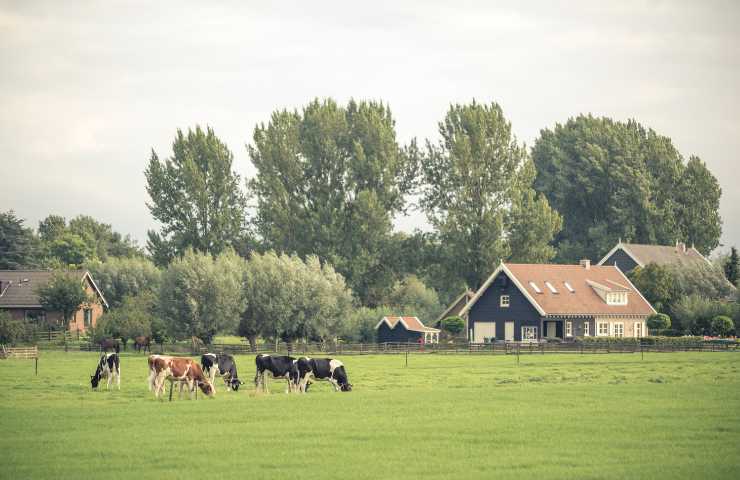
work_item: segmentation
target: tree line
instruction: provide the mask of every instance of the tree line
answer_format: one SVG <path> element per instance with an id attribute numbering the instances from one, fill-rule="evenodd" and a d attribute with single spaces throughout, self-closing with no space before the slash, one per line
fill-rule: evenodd
<path id="1" fill-rule="evenodd" d="M 574 262 L 581 258 L 597 259 L 618 241 L 670 244 L 682 238 L 706 255 L 718 246 L 722 222 L 718 212 L 721 191 L 716 179 L 697 156 L 686 160 L 669 139 L 635 122 L 581 115 L 540 133 L 531 150 L 516 138 L 499 104 L 452 104 L 438 125 L 439 139 L 399 143 L 390 106 L 382 102 L 352 100 L 343 106 L 331 99 L 317 99 L 298 109 L 274 111 L 270 118 L 256 126 L 247 149 L 256 174 L 245 180 L 235 173 L 233 153 L 209 126 L 177 131 L 170 154 L 164 157 L 152 150 L 145 172 L 150 212 L 162 228 L 148 232 L 146 255 L 132 241 L 88 217 L 67 220 L 53 215 L 41 222 L 36 234 L 10 212 L 3 214 L 0 242 L 2 268 L 16 268 L 20 265 L 84 265 L 94 271 L 117 307 L 142 290 L 136 288 L 159 282 L 150 303 L 163 319 L 179 317 L 184 326 L 168 330 L 174 335 L 197 332 L 207 338 L 220 328 L 265 337 L 348 335 L 316 305 L 290 303 L 298 310 L 269 313 L 276 323 L 251 327 L 251 321 L 268 314 L 249 301 L 250 275 L 258 276 L 260 264 L 283 282 L 273 282 L 275 298 L 299 298 L 303 287 L 285 277 L 287 271 L 306 282 L 324 281 L 316 268 L 331 269 L 345 285 L 355 307 L 341 318 L 354 334 L 366 332 L 371 318 L 397 307 L 396 313 L 424 312 L 425 322 L 467 287 L 476 290 L 501 260 L 520 262 Z M 219 289 L 205 281 L 207 275 L 222 275 L 241 270 L 239 288 L 245 310 L 218 303 Z M 407 233 L 393 230 L 393 220 L 414 210 L 425 214 L 432 231 Z M 185 286 L 193 284 L 209 293 L 196 301 Z M 282 315 L 291 315 L 296 331 L 282 330 Z M 185 297 L 191 304 L 176 305 Z"/>

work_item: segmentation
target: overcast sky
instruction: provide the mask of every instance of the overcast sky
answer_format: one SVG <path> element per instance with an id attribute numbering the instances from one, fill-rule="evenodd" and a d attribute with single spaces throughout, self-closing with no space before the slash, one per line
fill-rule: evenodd
<path id="1" fill-rule="evenodd" d="M 495 101 L 501 104 L 518 138 L 531 146 L 539 131 L 583 112 L 623 120 L 633 118 L 671 138 L 683 156 L 700 155 L 723 187 L 721 213 L 724 220 L 722 243 L 740 245 L 740 93 L 740 2 L 525 2 L 397 2 L 368 2 L 364 8 L 345 2 L 236 2 L 213 7 L 201 2 L 35 2 L 0 1 L 0 210 L 13 209 L 33 227 L 50 212 L 67 216 L 88 214 L 145 243 L 146 231 L 155 225 L 148 211 L 143 172 L 153 147 L 161 157 L 169 157 L 176 128 L 210 124 L 234 153 L 237 171 L 244 177 L 253 173 L 245 147 L 257 123 L 267 121 L 273 109 L 299 107 L 315 97 L 382 99 L 392 107 L 400 140 L 437 137 L 437 125 L 451 102 Z M 404 230 L 425 224 L 420 214 L 396 221 Z"/>

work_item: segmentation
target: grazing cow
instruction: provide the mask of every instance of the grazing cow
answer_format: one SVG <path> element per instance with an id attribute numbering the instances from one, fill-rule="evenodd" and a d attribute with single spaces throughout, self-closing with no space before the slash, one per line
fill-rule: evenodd
<path id="1" fill-rule="evenodd" d="M 221 376 L 228 390 L 232 389 L 236 392 L 242 383 L 239 379 L 237 373 L 236 365 L 232 356 L 227 354 L 219 354 L 207 353 L 201 356 L 201 365 L 204 372 L 214 386 L 215 378 L 217 374 Z"/>
<path id="2" fill-rule="evenodd" d="M 104 352 L 99 361 L 95 373 L 91 377 L 91 384 L 93 389 L 97 388 L 101 379 L 106 377 L 107 381 L 107 389 L 109 389 L 112 381 L 115 381 L 120 391 L 120 361 L 118 353 L 113 353 L 105 354 Z"/>
<path id="3" fill-rule="evenodd" d="M 106 352 L 110 349 L 115 351 L 117 354 L 120 350 L 120 345 L 117 339 L 110 338 L 106 338 L 99 340 L 98 344 L 103 351 Z"/>
<path id="4" fill-rule="evenodd" d="M 309 377 L 313 376 L 316 380 L 325 380 L 331 382 L 336 391 L 342 391 L 347 392 L 352 390 L 352 386 L 349 382 L 345 368 L 342 362 L 338 360 L 329 358 L 312 358 L 302 357 L 297 360 L 297 365 L 299 377 L 299 391 L 304 393 L 307 391 L 309 383 Z"/>
<path id="5" fill-rule="evenodd" d="M 189 358 L 153 355 L 149 357 L 150 363 L 153 367 L 155 374 L 155 382 L 154 389 L 156 397 L 161 398 L 165 388 L 165 380 L 168 379 L 173 382 L 178 382 L 180 385 L 180 392 L 182 392 L 182 385 L 187 384 L 191 399 L 196 388 L 199 387 L 206 396 L 215 396 L 215 390 L 197 362 Z"/>
<path id="6" fill-rule="evenodd" d="M 134 340 L 134 347 L 137 352 L 146 351 L 148 350 L 151 354 L 151 347 L 150 349 L 151 342 L 151 338 L 148 336 L 137 336 Z"/>
<path id="7" fill-rule="evenodd" d="M 267 386 L 265 380 L 265 372 L 269 372 L 273 379 L 284 378 L 287 380 L 287 387 L 286 394 L 297 389 L 298 375 L 298 371 L 295 358 L 288 356 L 273 356 L 264 354 L 260 354 L 255 357 L 256 369 L 256 373 L 254 381 L 258 390 L 261 384 L 263 392 L 268 392 Z"/>
<path id="8" fill-rule="evenodd" d="M 155 358 L 161 358 L 167 360 L 173 358 L 172 356 L 155 354 L 148 357 L 149 374 L 148 381 L 148 386 L 150 391 L 154 390 L 156 385 L 156 378 L 157 374 L 155 366 Z"/>

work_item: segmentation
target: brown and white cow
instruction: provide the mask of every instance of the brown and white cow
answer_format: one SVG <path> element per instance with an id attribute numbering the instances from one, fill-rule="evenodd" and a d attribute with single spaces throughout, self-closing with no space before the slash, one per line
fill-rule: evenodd
<path id="1" fill-rule="evenodd" d="M 174 357 L 155 355 L 149 357 L 150 365 L 155 374 L 154 386 L 155 396 L 160 399 L 165 389 L 165 380 L 169 380 L 180 384 L 180 393 L 182 390 L 182 385 L 187 385 L 192 399 L 196 387 L 199 387 L 206 396 L 215 396 L 215 390 L 209 380 L 204 374 L 199 364 L 191 358 L 181 357 Z"/>

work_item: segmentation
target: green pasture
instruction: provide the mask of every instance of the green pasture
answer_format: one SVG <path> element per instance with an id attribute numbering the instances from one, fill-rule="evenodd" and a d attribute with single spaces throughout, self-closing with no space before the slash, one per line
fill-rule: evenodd
<path id="1" fill-rule="evenodd" d="M 241 378 L 248 382 L 239 393 L 226 393 L 220 385 L 215 399 L 157 401 L 147 389 L 146 355 L 122 355 L 122 391 L 91 391 L 89 379 L 98 358 L 94 353 L 42 352 L 37 378 L 30 360 L 0 360 L 0 477 L 12 479 L 33 478 L 75 479 L 94 478 L 216 478 L 293 479 L 334 478 L 357 479 L 412 478 L 740 478 L 740 355 L 731 352 L 646 354 L 643 361 L 639 354 L 522 356 L 518 367 L 514 356 L 412 355 L 406 368 L 403 355 L 342 357 L 355 390 L 349 393 L 334 393 L 326 383 L 316 383 L 307 395 L 285 395 L 283 382 L 270 381 L 270 395 L 255 395 L 251 382 L 254 375 L 253 357 L 237 357 Z"/>

